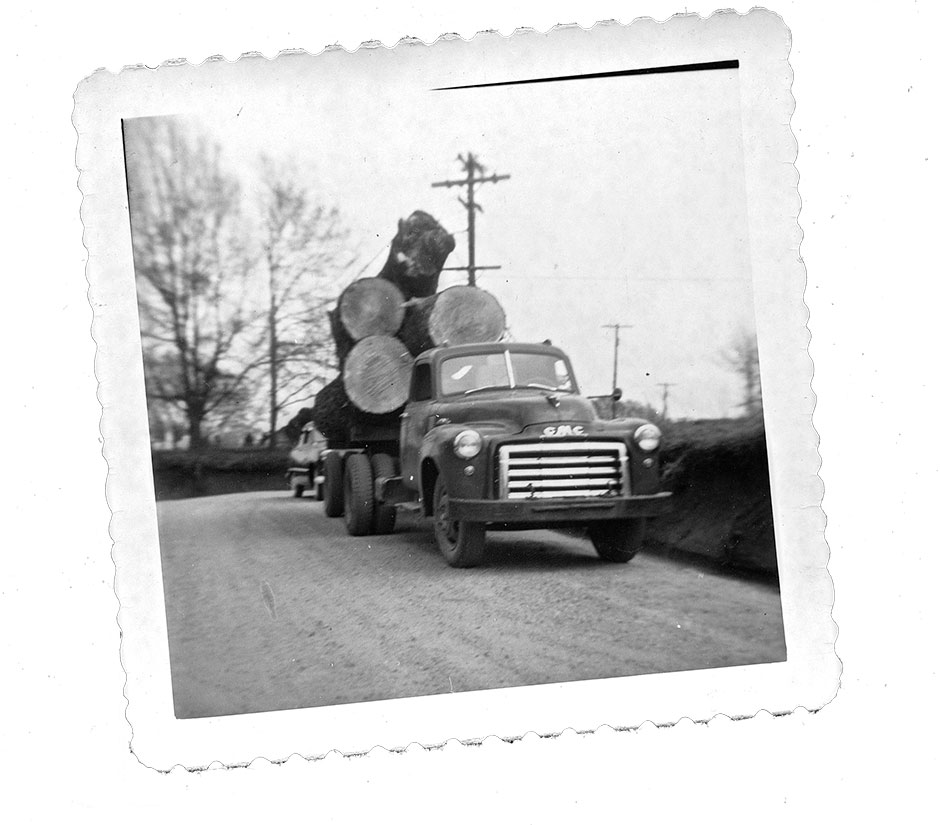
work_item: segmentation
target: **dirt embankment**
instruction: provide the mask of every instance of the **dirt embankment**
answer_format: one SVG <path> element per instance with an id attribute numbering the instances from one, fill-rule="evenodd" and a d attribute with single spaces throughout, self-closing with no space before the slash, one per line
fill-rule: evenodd
<path id="1" fill-rule="evenodd" d="M 650 521 L 648 536 L 659 548 L 705 557 L 721 565 L 776 576 L 777 566 L 766 443 L 762 418 L 677 422 L 666 425 L 663 452 L 664 485 L 674 493 L 675 507 L 672 514 Z"/>

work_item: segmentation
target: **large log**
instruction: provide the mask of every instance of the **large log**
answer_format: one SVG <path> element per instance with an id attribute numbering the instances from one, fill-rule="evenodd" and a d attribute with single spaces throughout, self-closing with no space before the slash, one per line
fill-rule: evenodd
<path id="1" fill-rule="evenodd" d="M 433 295 L 437 290 L 440 273 L 448 256 L 455 247 L 454 238 L 428 213 L 417 210 L 405 220 L 399 220 L 397 233 L 392 242 L 388 259 L 377 277 L 395 284 L 407 299 Z"/>
<path id="2" fill-rule="evenodd" d="M 349 431 L 351 423 L 352 406 L 344 390 L 341 375 L 317 392 L 313 409 L 313 420 L 318 431 L 331 443 L 346 443 L 349 439 Z"/>
<path id="3" fill-rule="evenodd" d="M 341 294 L 337 303 L 338 318 L 346 332 L 353 341 L 358 341 L 370 335 L 385 335 L 394 336 L 400 328 L 404 315 L 404 306 L 405 298 L 400 290 L 391 281 L 379 278 L 363 278 L 353 282 Z"/>
<path id="4" fill-rule="evenodd" d="M 316 427 L 327 440 L 329 446 L 335 448 L 348 445 L 352 440 L 353 429 L 361 428 L 382 429 L 393 432 L 398 430 L 402 406 L 385 414 L 370 414 L 358 409 L 350 400 L 345 390 L 342 376 L 338 376 L 317 394 L 312 412 L 312 417 Z"/>
<path id="5" fill-rule="evenodd" d="M 394 336 L 368 336 L 358 342 L 348 354 L 343 369 L 343 384 L 349 400 L 361 411 L 373 414 L 386 414 L 400 408 L 407 400 L 413 364 L 413 358 L 404 344 Z"/>
<path id="6" fill-rule="evenodd" d="M 413 301 L 406 307 L 405 318 L 398 336 L 414 356 L 427 349 L 446 344 L 484 343 L 498 341 L 504 335 L 506 327 L 505 313 L 496 298 L 484 290 L 468 286 L 453 286 L 435 295 Z"/>

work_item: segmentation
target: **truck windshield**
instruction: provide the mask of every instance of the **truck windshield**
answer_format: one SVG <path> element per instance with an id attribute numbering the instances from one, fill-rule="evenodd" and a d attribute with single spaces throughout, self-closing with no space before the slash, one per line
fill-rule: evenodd
<path id="1" fill-rule="evenodd" d="M 501 351 L 448 358 L 441 364 L 441 390 L 443 395 L 461 395 L 489 389 L 505 389 L 532 388 L 564 392 L 575 392 L 566 360 L 553 355 L 540 353 Z"/>

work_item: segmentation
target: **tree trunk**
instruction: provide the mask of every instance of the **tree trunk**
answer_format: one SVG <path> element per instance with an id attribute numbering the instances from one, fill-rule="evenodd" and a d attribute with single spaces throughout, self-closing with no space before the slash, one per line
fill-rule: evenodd
<path id="1" fill-rule="evenodd" d="M 343 370 L 343 384 L 347 395 L 353 405 L 364 412 L 375 414 L 389 413 L 401 407 L 407 401 L 413 363 L 413 359 L 404 344 L 396 338 L 376 335 L 368 337 L 358 342 L 348 355 Z"/>
<path id="2" fill-rule="evenodd" d="M 466 286 L 454 286 L 438 294 L 414 301 L 407 306 L 405 317 L 399 336 L 413 356 L 425 350 L 446 344 L 484 343 L 497 341 L 505 334 L 505 314 L 500 304 L 490 293 L 478 288 Z"/>
<path id="3" fill-rule="evenodd" d="M 269 368 L 270 376 L 269 411 L 269 433 L 268 450 L 275 450 L 278 408 L 277 402 L 278 370 L 277 352 L 278 348 L 277 333 L 277 314 L 273 288 L 273 277 L 272 275 L 269 314 L 269 356 L 270 364 Z"/>
<path id="4" fill-rule="evenodd" d="M 188 411 L 189 451 L 199 451 L 203 446 L 203 442 L 201 428 L 202 415 L 197 412 Z"/>

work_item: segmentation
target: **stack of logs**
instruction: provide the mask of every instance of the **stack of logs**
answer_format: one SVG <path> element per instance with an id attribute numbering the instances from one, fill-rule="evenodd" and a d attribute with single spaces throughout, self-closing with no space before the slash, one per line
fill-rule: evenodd
<path id="1" fill-rule="evenodd" d="M 328 316 L 341 374 L 318 393 L 312 413 L 314 424 L 332 446 L 342 446 L 350 441 L 352 427 L 396 429 L 408 395 L 414 357 L 424 350 L 441 345 L 497 341 L 505 334 L 505 314 L 493 295 L 475 287 L 454 286 L 437 293 L 439 276 L 447 257 L 454 247 L 454 240 L 432 216 L 416 210 L 407 220 L 400 221 L 388 259 L 378 276 L 358 279 L 344 290 Z"/>

